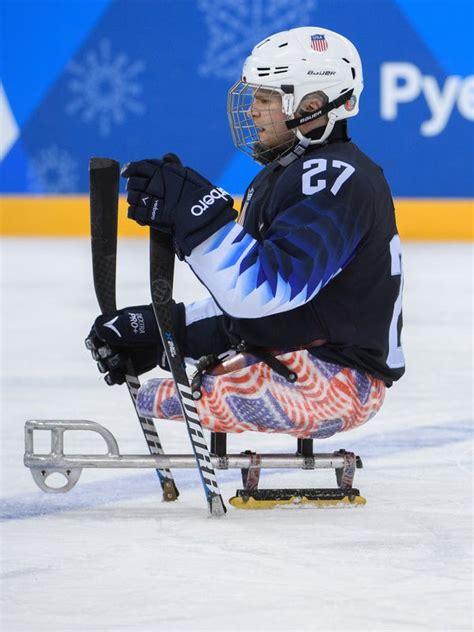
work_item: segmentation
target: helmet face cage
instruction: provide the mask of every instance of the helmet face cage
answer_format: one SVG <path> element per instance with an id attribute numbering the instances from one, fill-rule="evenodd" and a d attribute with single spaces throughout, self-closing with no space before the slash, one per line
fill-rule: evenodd
<path id="1" fill-rule="evenodd" d="M 295 143 L 296 135 L 292 131 L 290 140 L 288 138 L 289 132 L 285 134 L 286 138 L 282 142 L 269 146 L 261 142 L 258 130 L 251 113 L 254 101 L 260 94 L 266 98 L 278 95 L 280 101 L 283 94 L 281 90 L 261 85 L 250 84 L 240 80 L 233 85 L 228 94 L 228 116 L 232 135 L 235 146 L 248 154 L 260 164 L 267 164 L 283 153 Z M 281 137 L 282 133 L 278 131 L 274 123 L 271 119 L 271 111 L 266 111 L 265 127 L 267 131 L 273 129 L 275 140 Z"/>

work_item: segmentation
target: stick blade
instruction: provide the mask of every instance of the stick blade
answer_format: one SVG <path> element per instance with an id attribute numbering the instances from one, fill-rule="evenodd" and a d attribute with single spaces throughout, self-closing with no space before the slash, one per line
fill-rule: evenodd
<path id="1" fill-rule="evenodd" d="M 118 216 L 118 203 L 120 172 L 120 166 L 117 161 L 109 158 L 92 157 L 89 164 L 90 180 L 90 203 L 91 237 L 94 287 L 100 308 L 103 313 L 114 311 L 116 307 L 115 289 L 116 281 L 117 222 Z"/>
<path id="2" fill-rule="evenodd" d="M 89 170 L 106 168 L 113 167 L 118 167 L 119 165 L 118 161 L 110 158 L 100 157 L 91 157 L 89 165 Z"/>
<path id="3" fill-rule="evenodd" d="M 218 518 L 222 517 L 226 514 L 227 510 L 225 506 L 224 502 L 220 493 L 214 494 L 208 499 L 209 516 Z"/>

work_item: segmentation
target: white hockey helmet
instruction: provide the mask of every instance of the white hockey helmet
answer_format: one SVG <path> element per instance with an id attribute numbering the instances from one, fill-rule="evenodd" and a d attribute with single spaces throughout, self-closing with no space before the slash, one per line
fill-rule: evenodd
<path id="1" fill-rule="evenodd" d="M 287 140 L 275 153 L 276 147 L 269 151 L 270 159 L 266 159 L 261 147 L 257 153 L 255 147 L 259 142 L 259 135 L 251 114 L 252 102 L 258 91 L 273 91 L 281 95 L 282 111 L 287 117 L 286 127 L 294 132 L 302 147 L 301 152 L 310 144 L 323 143 L 331 132 L 336 121 L 355 116 L 359 111 L 359 98 L 364 86 L 361 61 L 356 48 L 347 38 L 327 29 L 315 26 L 298 28 L 274 34 L 256 45 L 244 64 L 241 78 L 230 90 L 228 96 L 228 116 L 235 146 L 251 155 L 260 162 L 265 163 L 287 153 L 296 144 L 296 137 L 290 144 Z M 299 127 L 325 115 L 328 117 L 327 124 L 318 140 L 304 137 Z M 304 97 L 316 92 L 323 97 L 323 105 L 316 111 L 306 111 L 301 108 Z"/>

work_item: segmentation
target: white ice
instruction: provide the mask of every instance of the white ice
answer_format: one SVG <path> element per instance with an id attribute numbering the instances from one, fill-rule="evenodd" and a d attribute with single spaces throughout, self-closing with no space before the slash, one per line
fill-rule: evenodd
<path id="1" fill-rule="evenodd" d="M 227 631 L 360 630 L 472 630 L 472 444 L 472 247 L 468 244 L 405 243 L 405 344 L 407 375 L 389 391 L 383 410 L 364 427 L 319 443 L 320 452 L 342 447 L 359 453 L 366 467 L 357 471 L 355 483 L 369 502 L 365 507 L 349 509 L 280 509 L 268 512 L 229 511 L 224 519 L 208 519 L 202 491 L 195 471 L 175 471 L 181 494 L 178 503 L 160 503 L 160 489 L 153 470 L 85 470 L 76 487 L 67 494 L 48 495 L 39 490 L 22 462 L 24 421 L 33 418 L 92 419 L 112 430 L 123 453 L 146 454 L 146 448 L 125 387 L 106 387 L 82 343 L 98 310 L 93 294 L 88 240 L 57 240 L 11 239 L 1 242 L 3 272 L 1 473 L 2 555 L 2 631 L 138 631 L 213 630 Z M 146 241 L 122 241 L 119 250 L 118 293 L 121 306 L 149 302 Z M 231 452 L 252 448 L 268 452 L 293 451 L 296 443 L 291 437 L 245 434 L 229 438 Z M 332 471 L 264 473 L 264 486 L 332 486 Z M 184 425 L 161 421 L 158 428 L 167 452 L 190 452 Z M 176 297 L 190 301 L 206 294 L 184 266 L 178 266 Z M 75 452 L 101 451 L 100 439 L 84 434 L 71 439 Z M 241 485 L 237 471 L 217 474 L 226 499 Z"/>

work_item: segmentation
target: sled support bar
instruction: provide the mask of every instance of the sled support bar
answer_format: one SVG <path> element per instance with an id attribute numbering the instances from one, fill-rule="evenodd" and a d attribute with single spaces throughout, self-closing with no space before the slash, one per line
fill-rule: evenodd
<path id="1" fill-rule="evenodd" d="M 116 439 L 110 431 L 98 423 L 87 420 L 30 420 L 25 423 L 25 444 L 24 465 L 29 468 L 36 483 L 43 491 L 51 493 L 67 492 L 77 483 L 83 468 L 184 468 L 192 469 L 196 467 L 195 455 L 176 454 L 172 455 L 121 455 Z M 332 469 L 341 470 L 346 467 L 347 457 L 342 453 L 320 453 L 309 456 L 286 454 L 261 454 L 260 468 L 293 468 L 309 470 L 318 469 Z M 64 454 L 64 434 L 67 430 L 91 431 L 99 434 L 104 440 L 108 451 L 104 454 Z M 218 455 L 211 454 L 211 460 L 214 467 L 220 470 L 253 468 L 254 461 L 251 453 Z M 49 453 L 34 453 L 34 431 L 51 431 L 51 449 Z M 62 487 L 53 487 L 45 482 L 49 475 L 60 473 L 67 481 Z"/>

